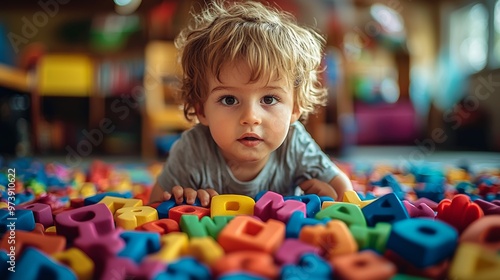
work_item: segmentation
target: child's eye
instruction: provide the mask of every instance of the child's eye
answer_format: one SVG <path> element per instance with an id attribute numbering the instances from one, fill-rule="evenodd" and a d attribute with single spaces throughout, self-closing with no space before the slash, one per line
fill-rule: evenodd
<path id="1" fill-rule="evenodd" d="M 278 101 L 279 103 L 279 98 L 273 95 L 267 95 L 269 96 L 265 96 L 262 98 L 262 102 L 267 105 L 273 105 L 277 103 Z"/>
<path id="2" fill-rule="evenodd" d="M 236 105 L 238 103 L 237 99 L 233 96 L 223 96 L 219 98 L 218 102 L 222 103 L 224 105 L 229 106 Z"/>

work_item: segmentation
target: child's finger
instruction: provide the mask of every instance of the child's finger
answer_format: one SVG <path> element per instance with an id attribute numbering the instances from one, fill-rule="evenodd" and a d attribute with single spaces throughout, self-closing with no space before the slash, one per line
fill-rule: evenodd
<path id="1" fill-rule="evenodd" d="M 180 186 L 174 186 L 172 189 L 172 193 L 175 198 L 176 204 L 182 204 L 184 200 L 184 188 L 183 188 Z"/>
<path id="2" fill-rule="evenodd" d="M 207 188 L 206 190 L 210 197 L 210 201 L 212 197 L 219 195 L 215 190 L 211 188 Z"/>
<path id="3" fill-rule="evenodd" d="M 325 183 L 326 184 L 317 184 L 308 189 L 309 192 L 308 193 L 316 194 L 319 196 L 326 196 L 334 198 L 336 200 L 338 196 L 335 190 L 329 185 Z"/>
<path id="4" fill-rule="evenodd" d="M 210 201 L 210 194 L 206 191 L 208 190 L 203 189 L 199 189 L 197 192 L 198 199 L 199 199 L 202 206 L 205 207 L 209 205 Z"/>
<path id="5" fill-rule="evenodd" d="M 197 191 L 191 188 L 185 188 L 184 191 L 184 196 L 187 204 L 194 204 L 195 200 L 197 196 Z"/>
<path id="6" fill-rule="evenodd" d="M 331 197 L 336 200 L 337 200 L 338 196 L 336 191 L 335 191 L 333 187 L 326 183 L 316 179 L 309 179 L 311 180 L 307 180 L 300 184 L 300 188 L 303 190 L 305 194 L 316 194 L 319 196 L 326 196 Z"/>
<path id="7" fill-rule="evenodd" d="M 338 198 L 339 197 L 337 193 L 334 188 L 329 187 L 331 188 L 323 188 L 317 192 L 317 195 L 320 196 L 327 196 L 333 198 L 336 202 Z"/>
<path id="8" fill-rule="evenodd" d="M 164 191 L 163 194 L 163 201 L 166 201 L 171 199 L 172 195 L 170 192 Z"/>

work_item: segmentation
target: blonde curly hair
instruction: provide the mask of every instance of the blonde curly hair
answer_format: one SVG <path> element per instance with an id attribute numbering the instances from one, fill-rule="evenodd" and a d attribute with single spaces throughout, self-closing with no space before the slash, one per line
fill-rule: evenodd
<path id="1" fill-rule="evenodd" d="M 207 71 L 219 78 L 222 67 L 226 64 L 241 59 L 248 64 L 251 70 L 251 81 L 257 81 L 266 74 L 269 78 L 274 75 L 278 78 L 283 77 L 294 83 L 295 104 L 301 113 L 301 120 L 306 120 L 309 114 L 314 112 L 317 107 L 326 105 L 327 91 L 319 81 L 323 51 L 325 40 L 320 34 L 311 28 L 300 26 L 292 15 L 273 7 L 264 5 L 258 2 L 249 1 L 228 3 L 219 0 L 211 3 L 201 12 L 197 14 L 193 14 L 193 18 L 189 25 L 181 31 L 175 40 L 175 44 L 179 51 L 180 61 L 182 68 L 182 80 L 180 90 L 180 96 L 184 103 L 184 115 L 188 120 L 192 120 L 196 114 L 196 108 L 203 105 L 207 95 Z"/>

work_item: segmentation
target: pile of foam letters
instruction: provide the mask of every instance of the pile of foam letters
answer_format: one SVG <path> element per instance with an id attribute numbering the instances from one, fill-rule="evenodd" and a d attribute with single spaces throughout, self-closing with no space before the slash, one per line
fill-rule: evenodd
<path id="1" fill-rule="evenodd" d="M 96 161 L 84 169 L 70 168 L 58 163 L 43 163 L 30 159 L 19 159 L 3 163 L 0 175 L 0 279 L 7 279 L 225 279 L 500 279 L 500 173 L 497 168 L 475 173 L 466 167 L 447 167 L 422 164 L 404 169 L 387 166 L 374 166 L 362 168 L 347 164 L 341 165 L 353 182 L 355 190 L 346 193 L 342 202 L 315 195 L 285 196 L 269 191 L 260 193 L 255 198 L 238 195 L 220 195 L 213 198 L 209 208 L 200 207 L 198 203 L 177 205 L 171 200 L 147 205 L 154 179 L 162 164 L 132 166 L 118 165 Z"/>

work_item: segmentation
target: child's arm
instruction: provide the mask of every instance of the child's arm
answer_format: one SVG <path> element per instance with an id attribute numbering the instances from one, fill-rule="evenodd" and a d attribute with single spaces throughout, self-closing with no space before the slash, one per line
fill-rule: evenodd
<path id="1" fill-rule="evenodd" d="M 155 183 L 152 191 L 150 197 L 150 203 L 167 200 L 174 196 L 177 204 L 182 204 L 184 201 L 184 197 L 187 204 L 194 204 L 196 197 L 200 200 L 202 206 L 205 207 L 209 205 L 212 197 L 218 195 L 216 191 L 212 189 L 203 189 L 195 190 L 191 188 L 184 188 L 180 186 L 174 186 L 171 193 L 164 191 L 158 183 Z"/>
<path id="2" fill-rule="evenodd" d="M 316 194 L 319 196 L 328 196 L 333 198 L 337 201 L 342 201 L 343 196 L 346 191 L 353 189 L 352 184 L 349 178 L 343 173 L 340 173 L 332 179 L 329 183 L 324 182 L 317 179 L 312 179 L 305 181 L 300 184 L 300 188 L 304 191 L 305 194 Z"/>
<path id="3" fill-rule="evenodd" d="M 159 182 L 156 182 L 151 192 L 149 200 L 149 204 L 151 204 L 157 202 L 161 202 L 165 200 L 166 200 L 164 196 L 164 192 L 158 183 Z"/>

